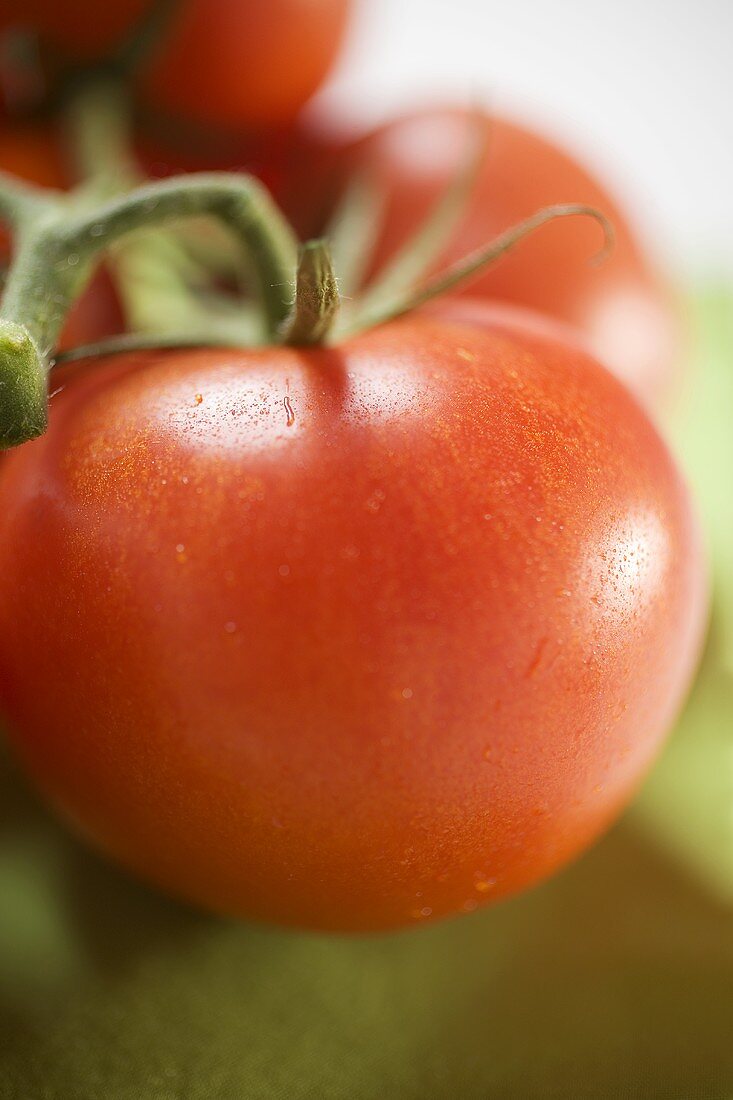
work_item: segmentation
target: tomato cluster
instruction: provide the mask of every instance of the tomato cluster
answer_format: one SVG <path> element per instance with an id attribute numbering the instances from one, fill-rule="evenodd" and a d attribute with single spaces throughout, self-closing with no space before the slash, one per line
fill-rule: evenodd
<path id="1" fill-rule="evenodd" d="M 44 48 L 62 51 L 69 59 L 100 59 L 128 41 L 141 20 L 163 6 L 164 32 L 135 80 L 137 95 L 159 108 L 209 123 L 257 129 L 290 121 L 320 84 L 333 61 L 345 29 L 350 0 L 212 0 L 187 0 L 166 4 L 160 0 L 114 0 L 101 4 L 96 0 L 5 0 L 0 29 L 27 29 L 37 33 Z"/>
<path id="2" fill-rule="evenodd" d="M 628 802 L 675 717 L 697 659 L 704 620 L 705 587 L 699 536 L 688 494 L 665 444 L 625 382 L 655 409 L 671 387 L 679 340 L 672 298 L 604 188 L 555 144 L 506 120 L 484 118 L 486 157 L 440 269 L 543 205 L 572 201 L 600 207 L 616 224 L 616 250 L 605 266 L 589 270 L 598 227 L 581 222 L 551 224 L 468 287 L 404 318 L 324 347 L 157 349 L 84 359 L 54 371 L 48 432 L 2 457 L 0 478 L 0 701 L 11 741 L 52 802 L 79 830 L 121 863 L 177 895 L 221 911 L 323 929 L 380 929 L 467 911 L 542 879 L 590 844 Z M 365 280 L 376 276 L 432 209 L 465 159 L 467 114 L 447 108 L 396 120 L 353 143 L 293 118 L 326 73 L 347 18 L 345 1 L 234 3 L 182 0 L 164 37 L 133 81 L 139 103 L 228 129 L 228 152 L 211 166 L 256 166 L 304 236 L 322 233 L 353 175 L 368 176 L 385 200 Z M 146 6 L 139 0 L 99 5 L 26 0 L 3 10 L 4 23 L 29 26 L 47 49 L 95 61 L 125 40 Z M 0 167 L 39 184 L 69 185 L 63 148 L 48 122 L 7 123 L 0 141 Z M 79 304 L 62 338 L 67 346 L 98 339 L 123 325 L 110 282 L 100 276 Z M 140 143 L 156 169 L 201 167 L 201 155 L 149 143 Z"/>

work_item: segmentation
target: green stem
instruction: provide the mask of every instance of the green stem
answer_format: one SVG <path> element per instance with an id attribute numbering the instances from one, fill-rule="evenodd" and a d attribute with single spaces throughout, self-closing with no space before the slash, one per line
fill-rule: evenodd
<path id="1" fill-rule="evenodd" d="M 329 243 L 334 267 L 337 272 L 341 294 L 346 299 L 355 297 L 360 291 L 374 254 L 385 215 L 387 196 L 385 192 L 367 172 L 363 171 L 351 178 L 344 192 L 323 232 L 323 236 Z"/>
<path id="2" fill-rule="evenodd" d="M 292 346 L 310 346 L 325 343 L 334 325 L 340 307 L 340 296 L 328 244 L 323 239 L 306 242 L 301 248 L 297 270 L 295 300 L 291 314 L 287 321 L 281 338 L 282 342 Z"/>
<path id="3" fill-rule="evenodd" d="M 217 218 L 239 239 L 260 299 L 268 333 L 274 335 L 290 312 L 288 299 L 296 257 L 296 244 L 290 229 L 264 187 L 251 177 L 226 173 L 203 173 L 177 177 L 143 186 L 130 193 L 108 201 L 89 216 L 69 220 L 63 228 L 70 248 L 98 250 L 101 235 L 107 245 L 135 230 L 172 224 L 180 220 L 206 215 Z"/>
<path id="4" fill-rule="evenodd" d="M 212 329 L 210 303 L 201 299 L 200 289 L 212 286 L 211 265 L 196 256 L 194 247 L 202 236 L 206 239 L 214 235 L 212 224 L 199 225 L 194 220 L 177 229 L 150 229 L 123 240 L 108 252 L 107 261 L 129 330 L 159 336 Z M 146 180 L 135 158 L 128 96 L 121 82 L 108 77 L 91 81 L 78 89 L 66 106 L 64 121 L 76 178 L 83 187 L 83 193 L 108 198 L 128 192 Z M 237 270 L 241 265 L 237 244 L 223 228 L 221 234 Z M 241 343 L 243 330 L 252 333 L 252 324 L 234 327 Z"/>
<path id="5" fill-rule="evenodd" d="M 110 196 L 125 192 L 145 180 L 134 158 L 127 93 L 121 83 L 105 77 L 81 87 L 69 100 L 65 108 L 63 126 L 74 169 L 74 179 L 101 195 Z"/>
<path id="6" fill-rule="evenodd" d="M 417 288 L 405 291 L 386 304 L 380 303 L 377 309 L 357 311 L 355 319 L 340 336 L 351 335 L 398 318 L 441 296 L 458 287 L 469 283 L 528 236 L 549 222 L 562 218 L 574 216 L 583 216 L 592 218 L 598 222 L 604 232 L 604 246 L 593 260 L 598 263 L 611 251 L 614 239 L 614 230 L 609 220 L 595 208 L 582 204 L 557 204 L 538 211 L 524 221 L 508 229 L 487 245 L 475 251 Z"/>
<path id="7" fill-rule="evenodd" d="M 16 236 L 15 252 L 5 285 L 0 308 L 0 324 L 8 323 L 25 326 L 44 360 L 51 355 L 67 314 L 76 297 L 80 294 L 91 273 L 92 249 L 75 244 L 70 246 L 65 237 L 60 216 L 49 213 L 46 217 L 26 224 Z"/>
<path id="8" fill-rule="evenodd" d="M 450 242 L 464 215 L 472 192 L 486 157 L 488 135 L 486 117 L 477 113 L 467 119 L 466 149 L 459 168 L 425 220 L 403 246 L 391 257 L 371 284 L 363 290 L 359 302 L 359 308 L 365 316 L 378 315 L 392 303 L 410 293 L 428 273 Z"/>
<path id="9" fill-rule="evenodd" d="M 55 111 L 64 106 L 69 98 L 74 99 L 82 92 L 104 81 L 130 86 L 144 69 L 149 61 L 164 44 L 183 0 L 147 0 L 139 19 L 131 28 L 126 38 L 105 56 L 92 58 L 78 56 L 74 50 L 54 43 L 50 49 L 47 43 L 44 53 L 46 65 L 44 94 L 38 98 L 38 106 Z M 100 0 L 101 5 L 110 0 Z"/>
<path id="10" fill-rule="evenodd" d="M 223 173 L 193 175 L 154 183 L 100 203 L 86 199 L 82 210 L 82 192 L 66 197 L 25 188 L 14 181 L 0 180 L 0 212 L 16 229 L 15 253 L 0 306 L 0 446 L 13 446 L 43 432 L 46 423 L 45 394 L 49 362 L 69 308 L 90 277 L 99 253 L 130 232 L 203 215 L 219 218 L 239 238 L 258 290 L 267 334 L 273 340 L 290 313 L 289 297 L 296 252 L 293 235 L 265 189 L 251 177 Z"/>
<path id="11" fill-rule="evenodd" d="M 26 196 L 17 204 L 17 196 L 6 190 L 1 208 L 15 229 L 15 250 L 0 303 L 0 448 L 12 447 L 44 433 L 47 421 L 46 381 L 50 357 L 67 313 L 91 272 L 89 258 L 67 248 L 59 229 L 66 205 L 62 198 L 49 198 L 26 205 Z"/>
<path id="12" fill-rule="evenodd" d="M 89 358 L 122 354 L 130 351 L 153 350 L 164 348 L 231 347 L 233 342 L 229 334 L 220 330 L 219 326 L 214 326 L 198 331 L 190 330 L 178 335 L 157 335 L 141 333 L 126 333 L 109 337 L 88 345 L 81 345 L 60 353 L 55 357 L 54 366 Z"/>
<path id="13" fill-rule="evenodd" d="M 150 57 L 159 49 L 181 5 L 181 0 L 152 0 L 138 24 L 118 49 L 109 64 L 123 76 L 128 78 L 132 74 L 141 70 Z"/>
<path id="14" fill-rule="evenodd" d="M 45 372 L 39 369 L 40 353 L 38 348 L 26 327 L 9 321 L 0 321 L 0 449 L 10 448 L 42 434 L 47 427 L 47 393 Z"/>
<path id="15" fill-rule="evenodd" d="M 47 207 L 48 201 L 48 191 L 28 183 L 22 182 L 9 174 L 0 170 L 0 222 L 7 224 L 16 232 L 26 223 L 37 217 L 39 213 Z"/>

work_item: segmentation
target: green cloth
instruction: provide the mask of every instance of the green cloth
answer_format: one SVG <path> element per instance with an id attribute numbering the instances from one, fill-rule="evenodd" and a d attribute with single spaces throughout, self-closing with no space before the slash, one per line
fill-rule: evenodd
<path id="1" fill-rule="evenodd" d="M 733 1086 L 733 670 L 727 577 L 733 578 L 733 543 L 730 539 L 733 459 L 733 341 L 725 327 L 732 299 L 710 293 L 702 303 L 701 386 L 679 429 L 680 445 L 702 499 L 717 568 L 715 622 L 701 674 L 684 718 L 637 804 L 608 837 L 574 866 L 526 896 L 455 921 L 389 936 L 350 938 L 295 934 L 207 917 L 158 896 L 94 856 L 49 819 L 6 759 L 0 758 L 0 1100 L 430 1100 L 648 1098 L 664 1100 L 732 1100 Z"/>

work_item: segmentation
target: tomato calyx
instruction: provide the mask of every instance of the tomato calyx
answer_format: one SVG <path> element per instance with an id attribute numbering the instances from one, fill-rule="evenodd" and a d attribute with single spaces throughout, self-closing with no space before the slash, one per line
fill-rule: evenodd
<path id="1" fill-rule="evenodd" d="M 313 240 L 304 244 L 300 250 L 297 270 L 295 299 L 290 315 L 283 328 L 281 342 L 294 346 L 305 346 L 322 344 L 327 340 L 334 327 L 338 316 L 341 300 L 328 242 L 324 240 Z"/>
<path id="2" fill-rule="evenodd" d="M 245 173 L 197 173 L 146 183 L 134 157 L 126 99 L 118 84 L 107 81 L 81 88 L 66 110 L 81 185 L 67 193 L 30 186 L 0 173 L 0 220 L 8 221 L 14 240 L 13 256 L 0 303 L 0 448 L 14 447 L 44 432 L 47 419 L 47 380 L 65 318 L 103 256 L 107 257 L 130 332 L 71 352 L 74 358 L 138 347 L 291 345 L 305 347 L 341 341 L 403 315 L 471 280 L 530 234 L 554 219 L 581 215 L 596 219 L 604 233 L 604 256 L 614 239 L 611 224 L 598 210 L 583 204 L 554 205 L 539 211 L 437 275 L 428 275 L 464 209 L 484 148 L 475 148 L 426 221 L 379 275 L 361 289 L 360 271 L 371 242 L 363 229 L 366 207 L 375 200 L 364 181 L 355 181 L 325 238 L 299 245 L 295 233 L 262 183 Z M 201 218 L 217 220 L 225 231 L 223 247 L 190 233 Z M 224 256 L 243 295 L 225 294 L 218 283 Z"/>
<path id="3" fill-rule="evenodd" d="M 46 422 L 46 379 L 52 363 L 52 353 L 69 309 L 86 285 L 101 254 L 130 232 L 187 218 L 209 215 L 225 223 L 249 258 L 248 273 L 259 297 L 264 339 L 276 339 L 291 310 L 281 290 L 292 278 L 297 248 L 295 238 L 264 187 L 252 177 L 225 173 L 203 173 L 146 184 L 109 200 L 87 195 L 83 189 L 70 194 L 41 190 L 0 175 L 0 216 L 10 223 L 16 245 L 0 305 L 0 443 L 5 447 L 17 445 L 43 432 Z M 191 342 L 208 341 L 208 333 L 190 333 Z M 30 342 L 19 341 L 18 326 L 23 326 Z M 29 362 L 29 346 L 35 348 L 34 363 Z"/>
<path id="4" fill-rule="evenodd" d="M 128 234 L 188 218 L 213 217 L 222 222 L 238 241 L 259 302 L 260 329 L 253 340 L 233 337 L 231 327 L 217 323 L 215 309 L 209 324 L 199 319 L 173 335 L 179 344 L 285 343 L 306 346 L 344 338 L 407 313 L 467 281 L 545 223 L 556 218 L 579 215 L 592 217 L 603 227 L 607 249 L 613 232 L 603 214 L 580 203 L 549 207 L 516 226 L 442 274 L 384 304 L 380 312 L 356 309 L 343 327 L 336 324 L 341 295 L 326 243 L 309 241 L 301 250 L 298 263 L 296 238 L 264 186 L 251 176 L 233 173 L 199 173 L 146 184 L 121 195 L 103 199 L 82 189 L 68 194 L 33 188 L 0 174 L 0 215 L 11 224 L 16 245 L 0 306 L 0 446 L 15 446 L 44 432 L 46 423 L 46 379 L 53 363 L 53 352 L 68 310 L 85 287 L 102 253 Z M 29 361 L 29 344 L 18 340 L 18 326 L 23 326 L 35 351 L 34 362 Z M 152 335 L 147 346 L 161 346 L 160 334 Z M 286 288 L 295 284 L 295 298 L 289 303 Z M 115 350 L 100 344 L 94 350 Z"/>
<path id="5" fill-rule="evenodd" d="M 350 334 L 365 330 L 398 318 L 417 309 L 431 301 L 448 293 L 455 288 L 468 283 L 508 252 L 524 238 L 551 221 L 571 216 L 586 216 L 597 220 L 604 232 L 604 243 L 600 251 L 590 261 L 599 264 L 607 257 L 613 245 L 613 228 L 610 222 L 595 208 L 582 204 L 556 204 L 542 209 L 518 224 L 509 228 L 488 244 L 477 249 L 453 265 L 416 287 L 410 288 L 390 301 L 379 302 L 371 313 L 368 308 L 357 312 Z"/>

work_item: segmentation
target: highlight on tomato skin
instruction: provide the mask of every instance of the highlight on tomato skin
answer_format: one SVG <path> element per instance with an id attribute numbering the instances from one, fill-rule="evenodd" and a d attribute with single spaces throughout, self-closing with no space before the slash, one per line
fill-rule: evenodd
<path id="1" fill-rule="evenodd" d="M 149 105 L 204 122 L 242 130 L 281 125 L 292 119 L 323 81 L 334 62 L 344 36 L 351 7 L 350 0 L 192 0 L 182 0 L 162 32 L 160 42 L 136 81 L 142 98 Z M 150 10 L 152 0 L 111 0 L 100 5 L 92 0 L 21 0 L 9 0 L 0 18 L 0 34 L 15 26 L 36 30 L 49 48 L 62 47 L 73 61 L 98 60 L 108 56 L 123 43 Z"/>
<path id="2" fill-rule="evenodd" d="M 366 930 L 410 926 L 472 909 L 537 883 L 589 846 L 627 804 L 675 718 L 697 658 L 705 614 L 705 581 L 698 532 L 685 486 L 655 428 L 623 387 L 545 321 L 506 308 L 475 305 L 482 324 L 452 315 L 455 304 L 378 328 L 337 348 L 145 352 L 61 368 L 47 435 L 4 456 L 0 470 L 0 702 L 15 747 L 55 806 L 100 848 L 163 889 L 215 910 L 315 929 Z"/>
<path id="3" fill-rule="evenodd" d="M 603 212 L 615 227 L 615 244 L 611 255 L 596 267 L 589 262 L 597 251 L 596 227 L 584 220 L 549 225 L 459 293 L 536 309 L 575 327 L 585 334 L 591 352 L 614 371 L 654 413 L 663 412 L 677 391 L 682 365 L 683 330 L 674 293 L 643 248 L 638 233 L 605 186 L 558 144 L 531 129 L 490 112 L 437 106 L 394 118 L 361 138 L 346 138 L 327 122 L 302 126 L 293 142 L 291 166 L 280 198 L 286 210 L 305 236 L 320 233 L 349 180 L 359 176 L 386 198 L 376 250 L 367 277 L 379 271 L 418 227 L 465 164 L 478 140 L 484 140 L 487 150 L 464 215 L 435 268 L 443 268 L 540 208 L 560 202 L 583 202 Z"/>

